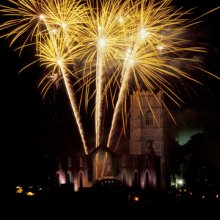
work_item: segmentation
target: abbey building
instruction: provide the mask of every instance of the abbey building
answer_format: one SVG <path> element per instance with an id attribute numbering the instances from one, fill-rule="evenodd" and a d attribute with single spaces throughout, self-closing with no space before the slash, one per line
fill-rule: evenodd
<path id="1" fill-rule="evenodd" d="M 141 99 L 142 110 L 140 110 L 135 94 L 130 96 L 130 105 L 131 111 L 129 120 L 130 126 L 129 151 L 125 154 L 119 154 L 104 146 L 100 146 L 96 148 L 88 155 L 77 156 L 71 155 L 67 158 L 65 167 L 60 166 L 56 173 L 60 184 L 72 183 L 76 191 L 81 187 L 91 187 L 96 180 L 103 174 L 103 176 L 112 176 L 122 181 L 126 185 L 130 187 L 136 186 L 145 189 L 167 188 L 168 161 L 167 126 L 167 119 L 166 112 L 162 104 L 162 93 L 158 92 L 155 96 L 148 92 L 142 92 Z"/>

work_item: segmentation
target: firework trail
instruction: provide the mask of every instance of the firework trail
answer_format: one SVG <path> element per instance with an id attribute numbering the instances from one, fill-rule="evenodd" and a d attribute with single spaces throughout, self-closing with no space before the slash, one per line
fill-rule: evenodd
<path id="1" fill-rule="evenodd" d="M 205 52 L 205 48 L 195 46 L 191 46 L 192 41 L 186 37 L 187 30 L 192 26 L 199 23 L 199 18 L 218 9 L 214 9 L 193 20 L 186 19 L 192 10 L 185 10 L 171 6 L 172 0 L 99 0 L 95 1 L 91 0 L 82 1 L 72 0 L 52 0 L 48 1 L 38 0 L 8 0 L 8 6 L 0 5 L 0 11 L 8 20 L 0 25 L 0 31 L 7 31 L 2 36 L 10 39 L 10 45 L 17 43 L 19 38 L 22 42 L 17 49 L 22 52 L 25 47 L 35 46 L 36 55 L 41 65 L 45 67 L 48 72 L 41 81 L 40 86 L 44 85 L 42 91 L 44 97 L 53 83 L 63 79 L 67 93 L 83 144 L 85 153 L 88 154 L 79 108 L 77 104 L 76 94 L 71 84 L 73 77 L 77 84 L 82 90 L 80 102 L 84 98 L 86 105 L 95 96 L 95 119 L 96 147 L 103 143 L 102 139 L 105 103 L 108 104 L 108 94 L 110 93 L 112 105 L 114 109 L 110 130 L 107 142 L 107 147 L 112 147 L 119 120 L 121 119 L 124 128 L 127 112 L 127 97 L 131 92 L 135 91 L 137 101 L 141 110 L 141 91 L 146 90 L 153 94 L 156 100 L 162 104 L 170 114 L 168 108 L 162 100 L 158 100 L 155 94 L 159 90 L 179 106 L 183 101 L 176 93 L 176 84 L 172 82 L 187 80 L 201 83 L 182 67 L 184 65 L 216 77 L 211 73 L 199 67 L 199 60 L 188 55 L 197 53 L 201 54 Z M 97 156 L 96 176 L 100 176 L 99 172 L 101 164 Z M 95 83 L 95 88 L 91 96 L 89 87 Z M 73 67 L 78 65 L 83 66 L 73 73 Z"/>
<path id="2" fill-rule="evenodd" d="M 77 34 L 81 29 L 83 23 L 82 21 L 85 15 L 85 9 L 84 5 L 79 2 L 75 1 L 61 0 L 54 0 L 44 7 L 45 12 L 48 17 L 49 28 L 47 28 L 48 32 L 50 33 L 52 29 L 53 35 L 49 34 L 50 38 L 52 40 L 54 48 L 57 48 L 56 43 L 54 40 L 54 34 L 56 36 L 56 40 L 63 42 L 57 44 L 62 47 L 57 50 L 60 70 L 71 106 L 74 115 L 79 131 L 83 145 L 85 154 L 88 154 L 88 149 L 86 143 L 85 136 L 82 123 L 81 122 L 81 118 L 78 106 L 76 101 L 75 92 L 74 92 L 68 75 L 72 73 L 70 71 L 66 72 L 64 66 L 63 61 L 63 57 L 66 57 L 66 59 L 72 59 L 72 63 L 68 63 L 72 65 L 75 59 L 74 56 L 78 47 L 75 43 L 77 39 Z M 60 52 L 63 53 L 64 56 L 60 56 Z M 72 45 L 71 42 L 75 42 Z M 64 54 L 67 53 L 67 55 Z"/>
<path id="3" fill-rule="evenodd" d="M 75 94 L 70 84 L 68 76 L 71 71 L 66 71 L 65 59 L 68 59 L 68 64 L 73 64 L 69 62 L 70 58 L 73 63 L 73 56 L 74 52 L 72 48 L 70 50 L 70 34 L 73 30 L 75 35 L 71 34 L 71 41 L 76 35 L 78 23 L 82 24 L 79 19 L 85 13 L 85 8 L 75 1 L 61 0 L 54 0 L 47 3 L 40 0 L 22 0 L 18 2 L 12 0 L 8 0 L 13 6 L 1 6 L 1 12 L 8 16 L 11 16 L 11 19 L 0 26 L 0 30 L 8 30 L 8 34 L 2 35 L 5 37 L 12 37 L 11 45 L 29 30 L 32 30 L 25 39 L 20 49 L 22 52 L 22 49 L 30 44 L 36 45 L 37 56 L 40 57 L 41 62 L 45 64 L 47 68 L 52 67 L 51 76 L 57 75 L 57 67 L 59 67 L 58 75 L 60 74 L 63 79 L 68 97 L 72 108 L 83 144 L 84 152 L 88 154 L 80 113 L 77 106 Z M 43 90 L 45 94 L 49 88 L 44 88 Z M 43 77 L 44 82 L 48 77 Z M 35 41 L 32 43 L 34 37 L 35 37 Z M 50 88 L 51 83 L 48 84 Z"/>
<path id="4" fill-rule="evenodd" d="M 191 10 L 183 12 L 170 5 L 172 1 L 171 0 L 163 1 L 148 1 L 140 0 L 135 2 L 133 9 L 133 18 L 134 28 L 131 30 L 130 45 L 125 54 L 123 68 L 121 74 L 122 80 L 117 102 L 114 112 L 111 126 L 108 138 L 107 146 L 110 147 L 114 139 L 114 132 L 120 118 L 121 114 L 126 107 L 126 97 L 131 90 L 138 91 L 137 101 L 141 110 L 140 96 L 141 90 L 148 90 L 154 95 L 156 100 L 160 102 L 155 95 L 155 91 L 160 90 L 179 106 L 182 101 L 174 91 L 174 86 L 171 82 L 170 78 L 179 79 L 187 79 L 198 83 L 200 82 L 179 68 L 173 65 L 174 61 L 181 61 L 186 64 L 194 65 L 198 64 L 198 60 L 189 59 L 185 56 L 185 52 L 203 53 L 205 48 L 186 46 L 189 40 L 183 38 L 183 34 L 189 26 L 196 24 L 184 18 Z M 177 56 L 181 52 L 183 56 Z"/>
<path id="5" fill-rule="evenodd" d="M 19 40 L 23 40 L 23 42 L 20 47 L 19 45 L 20 53 L 21 53 L 24 47 L 35 44 L 33 41 L 39 42 L 37 38 L 36 40 L 36 36 L 40 36 L 38 35 L 42 30 L 42 25 L 44 25 L 42 22 L 43 14 L 42 1 L 40 0 L 22 0 L 18 1 L 12 0 L 8 0 L 10 6 L 2 5 L 0 5 L 0 12 L 5 16 L 7 16 L 8 20 L 4 22 L 4 23 L 0 25 L 0 30 L 7 31 L 5 34 L 1 35 L 1 37 L 12 38 L 10 44 L 10 46 Z M 23 36 L 22 38 L 20 37 Z M 32 39 L 35 38 L 34 40 Z"/>
<path id="6" fill-rule="evenodd" d="M 95 109 L 95 119 L 96 141 L 96 147 L 100 145 L 102 141 L 101 138 L 101 134 L 103 133 L 103 129 L 102 125 L 103 117 L 104 99 L 102 98 L 106 95 L 107 81 L 107 74 L 106 72 L 110 70 L 111 66 L 118 65 L 118 61 L 119 55 L 125 46 L 124 35 L 124 27 L 129 23 L 123 23 L 123 19 L 122 15 L 124 16 L 126 9 L 127 3 L 122 1 L 115 0 L 111 1 L 102 1 L 102 0 L 94 2 L 90 0 L 87 1 L 88 7 L 88 17 L 86 20 L 87 24 L 84 32 L 83 31 L 82 42 L 83 46 L 81 59 L 86 58 L 85 66 L 90 66 L 88 67 L 93 68 L 93 64 L 95 64 L 95 71 L 89 70 L 96 73 L 95 82 L 96 86 Z M 114 77 L 113 73 L 110 77 Z"/>

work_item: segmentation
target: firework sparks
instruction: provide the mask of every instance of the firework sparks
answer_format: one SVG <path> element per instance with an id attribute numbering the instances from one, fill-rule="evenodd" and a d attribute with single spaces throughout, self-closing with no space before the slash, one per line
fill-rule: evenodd
<path id="1" fill-rule="evenodd" d="M 96 70 L 96 93 L 95 110 L 95 114 L 96 146 L 100 145 L 101 141 L 101 134 L 103 131 L 102 125 L 103 115 L 102 116 L 103 108 L 103 97 L 105 94 L 105 87 L 107 79 L 106 71 L 112 68 L 107 66 L 113 66 L 117 64 L 117 59 L 122 50 L 125 46 L 124 36 L 124 32 L 122 27 L 122 23 L 125 24 L 123 21 L 124 17 L 121 16 L 126 13 L 124 13 L 127 3 L 122 3 L 122 1 L 97 1 L 95 6 L 92 3 L 92 1 L 88 0 L 89 10 L 86 28 L 83 34 L 83 57 L 86 57 L 85 66 L 89 63 L 90 68 L 92 63 L 96 64 L 95 68 Z"/>
<path id="2" fill-rule="evenodd" d="M 70 65 L 73 65 L 73 61 L 75 60 L 75 52 L 78 46 L 75 44 L 70 42 L 76 42 L 72 38 L 76 36 L 71 33 L 71 26 L 73 26 L 75 30 L 79 21 L 79 16 L 84 14 L 84 10 L 81 11 L 77 6 L 74 1 L 70 3 L 69 1 L 63 0 L 55 0 L 48 5 L 45 10 L 49 19 L 45 24 L 47 27 L 49 34 L 49 36 L 46 41 L 43 41 L 44 43 L 40 43 L 38 48 L 39 50 L 39 56 L 41 61 L 46 64 L 47 62 L 47 67 L 54 63 L 54 68 L 52 71 L 53 75 L 58 66 L 59 72 L 63 79 L 68 96 L 79 131 L 83 145 L 85 154 L 88 154 L 88 150 L 87 147 L 79 110 L 77 106 L 75 94 L 70 83 L 68 74 L 72 71 L 66 68 Z M 59 25 L 59 33 L 58 31 L 50 33 L 50 30 L 58 30 L 54 28 L 55 25 Z M 45 45 L 45 42 L 49 44 Z M 49 28 L 53 27 L 53 29 Z M 76 30 L 74 33 L 76 34 Z"/>
<path id="3" fill-rule="evenodd" d="M 60 31 L 62 34 L 65 41 L 67 45 L 71 43 L 72 42 L 78 42 L 78 44 L 80 40 L 78 37 L 79 33 L 82 31 L 84 23 L 86 12 L 87 9 L 81 1 L 73 0 L 74 1 L 64 0 L 54 0 L 49 2 L 49 3 L 44 5 L 44 11 L 47 16 L 47 24 L 49 24 L 48 32 L 53 31 L 51 32 L 55 32 Z"/>
<path id="4" fill-rule="evenodd" d="M 78 23 L 82 21 L 78 19 L 84 14 L 84 9 L 83 5 L 75 4 L 75 1 L 59 0 L 55 0 L 48 3 L 44 3 L 40 0 L 30 0 L 32 1 L 23 0 L 16 2 L 13 0 L 9 0 L 13 5 L 13 7 L 6 6 L 2 6 L 1 12 L 8 16 L 14 17 L 14 19 L 7 21 L 0 26 L 1 30 L 13 30 L 2 36 L 10 37 L 8 36 L 14 36 L 10 44 L 12 44 L 21 36 L 34 26 L 34 28 L 25 40 L 21 48 L 21 50 L 27 45 L 29 40 L 33 40 L 33 36 L 36 36 L 34 43 L 36 47 L 37 54 L 42 65 L 46 66 L 46 68 L 50 70 L 46 77 L 41 81 L 40 85 L 50 76 L 52 80 L 45 85 L 42 91 L 44 95 L 46 94 L 51 85 L 55 82 L 59 75 L 62 76 L 68 96 L 80 133 L 85 153 L 88 154 L 83 128 L 79 111 L 77 107 L 75 95 L 71 86 L 68 75 L 71 71 L 68 67 L 68 65 L 73 64 L 76 46 L 75 44 L 70 45 L 71 39 L 76 36 L 72 34 L 71 35 L 69 30 L 73 30 L 75 35 L 77 32 Z M 17 23 L 23 24 L 18 27 Z"/>
<path id="5" fill-rule="evenodd" d="M 61 75 L 63 79 L 68 96 L 75 119 L 78 126 L 80 135 L 82 140 L 85 153 L 88 154 L 88 150 L 87 147 L 84 133 L 83 128 L 81 121 L 81 117 L 77 106 L 75 94 L 73 90 L 68 76 L 71 72 L 71 70 L 67 67 L 73 64 L 73 60 L 75 59 L 75 55 L 74 51 L 75 51 L 77 46 L 71 46 L 71 48 L 69 43 L 67 48 L 66 43 L 66 41 L 60 37 L 56 35 L 54 36 L 46 37 L 46 40 L 42 41 L 38 46 L 39 52 L 38 56 L 41 63 L 41 65 L 45 66 L 48 69 L 50 69 L 50 75 L 54 76 L 55 75 Z"/>
<path id="6" fill-rule="evenodd" d="M 42 24 L 44 27 L 43 19 L 44 21 L 44 14 L 42 6 L 42 0 L 22 0 L 18 1 L 12 0 L 8 0 L 9 2 L 12 6 L 7 6 L 1 5 L 1 7 L 0 12 L 4 15 L 10 18 L 9 20 L 0 25 L 0 30 L 7 31 L 7 33 L 1 36 L 4 37 L 8 37 L 6 38 L 12 37 L 12 39 L 10 45 L 14 44 L 21 36 L 26 36 L 22 39 L 24 39 L 22 46 L 20 48 L 20 52 L 26 46 L 30 44 L 33 44 L 33 38 L 36 36 L 40 36 L 41 35 L 37 34 L 43 30 Z M 34 40 L 38 41 L 37 39 Z"/>
<path id="7" fill-rule="evenodd" d="M 132 30 L 130 41 L 130 45 L 125 54 L 123 68 L 121 74 L 122 79 L 119 93 L 113 117 L 108 139 L 107 146 L 111 146 L 114 136 L 115 128 L 117 125 L 121 115 L 126 115 L 126 97 L 131 90 L 138 91 L 137 100 L 141 109 L 140 94 L 142 90 L 148 90 L 153 94 L 158 102 L 162 102 L 155 97 L 155 91 L 160 90 L 170 98 L 174 102 L 178 105 L 182 102 L 181 98 L 174 92 L 174 88 L 169 78 L 180 79 L 187 79 L 199 83 L 199 81 L 194 78 L 180 68 L 173 66 L 174 60 L 178 61 L 180 60 L 186 64 L 188 63 L 192 66 L 197 64 L 198 60 L 188 59 L 184 55 L 187 50 L 187 52 L 199 53 L 204 52 L 204 48 L 187 46 L 187 39 L 182 39 L 183 34 L 189 25 L 189 21 L 183 17 L 190 12 L 188 11 L 184 12 L 171 6 L 171 0 L 158 2 L 152 1 L 138 1 L 133 8 L 134 12 L 133 21 L 136 25 Z M 183 55 L 182 57 L 176 55 L 181 52 Z"/>
<path id="8" fill-rule="evenodd" d="M 172 0 L 126 0 L 100 0 L 96 1 L 58 0 L 45 1 L 41 0 L 8 0 L 10 6 L 0 6 L 0 12 L 10 19 L 0 25 L 0 30 L 8 32 L 1 37 L 11 38 L 11 45 L 18 41 L 21 36 L 24 42 L 19 47 L 20 53 L 25 46 L 34 45 L 41 65 L 46 67 L 48 72 L 41 82 L 43 96 L 45 96 L 49 88 L 56 82 L 62 79 L 64 83 L 82 140 L 85 153 L 88 154 L 84 132 L 80 117 L 80 113 L 75 93 L 71 85 L 72 80 L 71 76 L 74 76 L 82 92 L 80 101 L 85 98 L 86 107 L 95 94 L 95 119 L 96 147 L 102 143 L 102 139 L 105 103 L 108 104 L 108 94 L 110 94 L 114 111 L 107 143 L 108 148 L 112 146 L 118 122 L 121 118 L 125 129 L 125 120 L 127 113 L 127 97 L 131 92 L 135 91 L 137 101 L 141 110 L 141 103 L 140 98 L 142 89 L 154 94 L 156 100 L 170 112 L 163 101 L 157 99 L 155 92 L 160 90 L 175 103 L 179 106 L 183 101 L 175 92 L 175 86 L 172 79 L 177 80 L 186 80 L 200 82 L 176 64 L 181 63 L 214 76 L 213 74 L 197 66 L 198 60 L 186 55 L 192 53 L 203 53 L 206 49 L 190 45 L 191 41 L 184 34 L 189 28 L 199 22 L 195 19 L 191 21 L 185 18 L 192 10 L 184 11 L 180 8 L 176 8 L 171 5 Z M 90 98 L 90 85 L 95 83 L 95 88 Z M 72 68 L 75 64 L 82 67 L 74 73 Z M 101 165 L 97 156 L 96 164 Z M 95 168 L 100 171 L 100 166 Z"/>

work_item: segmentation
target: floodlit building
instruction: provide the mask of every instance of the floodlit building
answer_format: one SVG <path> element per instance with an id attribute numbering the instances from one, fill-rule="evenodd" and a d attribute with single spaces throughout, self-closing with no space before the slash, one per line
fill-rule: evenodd
<path id="1" fill-rule="evenodd" d="M 135 93 L 130 96 L 130 109 L 129 126 L 130 130 L 129 141 L 129 152 L 122 154 L 113 151 L 105 146 L 99 146 L 92 151 L 88 156 L 78 156 L 70 155 L 67 160 L 65 167 L 60 167 L 56 174 L 60 184 L 73 183 L 76 191 L 81 187 L 88 187 L 92 186 L 94 182 L 102 176 L 112 177 L 112 176 L 120 180 L 124 184 L 130 187 L 139 187 L 147 190 L 161 188 L 163 189 L 167 187 L 168 181 L 168 158 L 167 125 L 167 119 L 166 112 L 162 104 L 162 92 L 159 92 L 155 95 L 148 92 L 142 92 L 141 97 L 138 103 Z M 139 108 L 140 102 L 142 107 L 141 109 Z"/>

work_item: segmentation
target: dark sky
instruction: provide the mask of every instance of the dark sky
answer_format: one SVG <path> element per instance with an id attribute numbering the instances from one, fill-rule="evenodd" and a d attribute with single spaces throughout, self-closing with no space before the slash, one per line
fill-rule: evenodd
<path id="1" fill-rule="evenodd" d="M 10 166 L 10 172 L 15 174 L 34 175 L 45 167 L 50 158 L 54 158 L 56 154 L 61 154 L 64 152 L 80 152 L 81 147 L 81 143 L 74 120 L 72 118 L 68 102 L 62 89 L 51 92 L 49 96 L 43 100 L 37 87 L 41 75 L 43 70 L 36 65 L 18 74 L 19 70 L 34 59 L 32 50 L 25 50 L 23 54 L 19 57 L 18 52 L 13 51 L 14 47 L 9 48 L 9 41 L 4 39 L 0 39 L 0 45 L 1 87 L 1 132 L 2 136 L 1 141 L 1 155 L 2 161 L 8 160 L 8 165 L 5 165 L 6 170 Z M 220 105 L 219 101 L 220 91 L 220 81 L 202 74 L 200 78 L 204 85 L 203 87 L 195 86 L 196 92 L 195 94 L 188 90 L 190 95 L 184 94 L 185 102 L 181 109 L 173 108 L 174 113 L 178 124 L 176 129 L 178 135 L 183 131 L 188 134 L 191 131 L 214 131 L 218 130 L 220 121 Z M 215 74 L 219 75 L 220 69 L 220 10 L 210 15 L 205 16 L 203 24 L 194 30 L 198 39 L 203 40 L 207 47 L 208 51 L 204 58 L 204 66 Z M 208 10 L 217 6 L 219 1 L 212 1 L 190 0 L 187 7 L 197 6 L 196 12 L 200 14 Z M 87 139 L 91 144 L 94 140 L 93 126 L 91 128 L 91 118 L 88 123 L 85 119 L 83 123 L 86 129 Z M 184 2 L 175 0 L 174 2 L 180 5 Z"/>
<path id="2" fill-rule="evenodd" d="M 219 134 L 219 130 L 218 126 L 220 121 L 220 105 L 219 101 L 220 89 L 220 81 L 216 79 L 205 74 L 195 73 L 199 75 L 198 79 L 204 84 L 200 86 L 193 84 L 191 86 L 195 91 L 190 90 L 186 91 L 182 90 L 183 94 L 183 97 L 185 97 L 185 103 L 180 110 L 178 110 L 175 112 L 178 125 L 177 136 L 184 136 L 179 140 L 182 144 L 187 141 L 190 136 L 200 131 L 207 133 L 216 133 L 217 137 Z M 219 31 L 220 23 L 220 12 L 219 10 L 211 14 L 205 16 L 200 19 L 202 23 L 192 28 L 192 33 L 193 39 L 195 39 L 207 48 L 207 52 L 201 59 L 203 60 L 202 65 L 206 70 L 208 70 L 218 76 L 220 76 L 220 29 Z M 198 16 L 220 5 L 220 1 L 218 0 L 207 2 L 209 1 L 201 1 L 197 0 L 187 1 L 179 1 L 175 1 L 178 5 L 182 4 L 190 8 L 195 7 L 194 11 Z"/>

